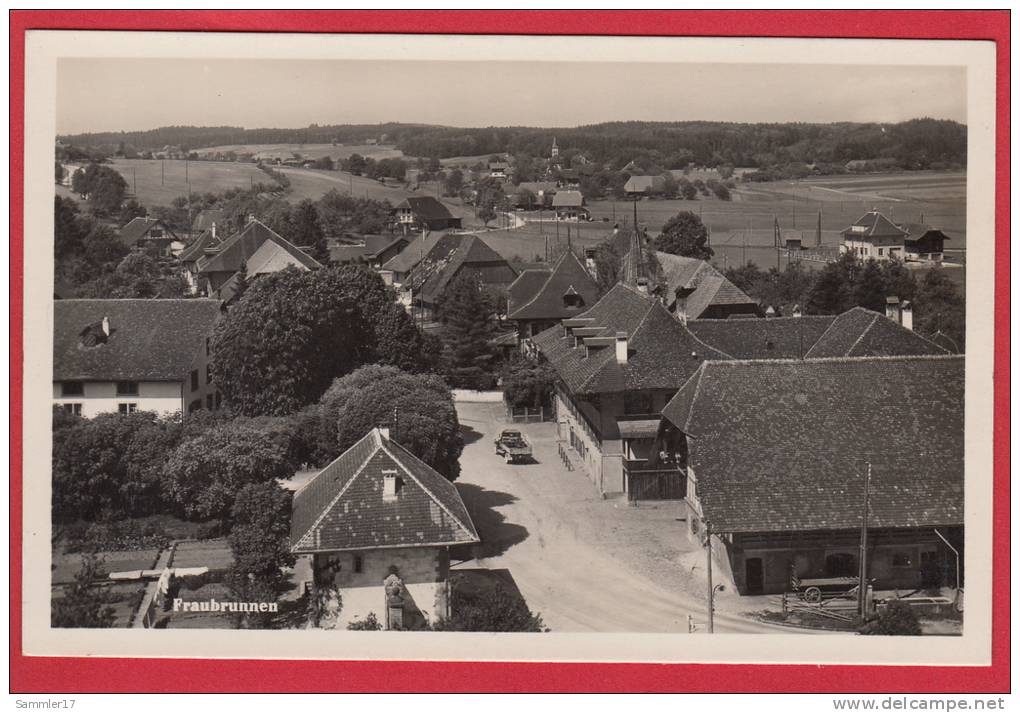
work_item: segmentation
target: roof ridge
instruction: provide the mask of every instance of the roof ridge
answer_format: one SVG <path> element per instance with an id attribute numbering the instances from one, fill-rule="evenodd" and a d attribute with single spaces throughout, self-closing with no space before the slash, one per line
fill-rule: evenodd
<path id="1" fill-rule="evenodd" d="M 883 355 L 822 357 L 801 358 L 761 359 L 734 359 L 728 360 L 706 359 L 703 363 L 710 363 L 714 366 L 719 365 L 744 365 L 748 364 L 763 365 L 781 364 L 785 363 L 818 364 L 830 362 L 853 362 L 851 363 L 874 361 L 913 361 L 936 360 L 946 361 L 956 359 L 961 360 L 965 359 L 965 354 L 946 354 L 898 355 Z"/>
<path id="2" fill-rule="evenodd" d="M 804 353 L 804 358 L 808 358 L 811 352 L 825 337 L 834 327 L 839 318 L 845 312 L 838 315 L 832 315 L 833 319 L 823 332 L 818 337 L 814 342 Z"/>
<path id="3" fill-rule="evenodd" d="M 388 438 L 384 440 L 380 437 L 379 442 L 379 449 L 386 453 L 405 471 L 411 479 L 419 485 L 426 494 L 436 503 L 464 530 L 477 538 L 478 534 L 474 527 L 469 527 L 462 522 L 423 482 L 415 476 L 405 464 L 386 447 L 390 444 L 394 445 L 406 455 L 416 460 L 426 467 L 435 472 L 436 470 L 420 459 L 400 444 Z M 439 477 L 446 479 L 441 473 L 436 472 Z M 453 485 L 459 499 L 459 494 Z"/>
<path id="4" fill-rule="evenodd" d="M 700 394 L 702 379 L 707 361 L 703 361 L 699 366 L 697 370 L 691 379 L 697 378 L 695 385 L 695 390 L 691 400 L 691 405 L 688 411 L 687 417 L 684 424 L 684 433 L 689 435 L 690 429 L 690 424 L 696 401 Z"/>

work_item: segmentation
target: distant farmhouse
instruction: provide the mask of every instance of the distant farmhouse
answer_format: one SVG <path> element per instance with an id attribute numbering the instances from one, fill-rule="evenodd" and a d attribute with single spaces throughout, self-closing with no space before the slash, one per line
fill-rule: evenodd
<path id="1" fill-rule="evenodd" d="M 504 181 L 508 180 L 511 167 L 509 163 L 505 161 L 495 161 L 488 164 L 488 172 L 489 177 L 500 181 Z"/>
<path id="2" fill-rule="evenodd" d="M 54 339 L 53 404 L 72 414 L 89 418 L 102 413 L 131 413 L 135 411 L 153 411 L 159 414 L 190 413 L 203 408 L 219 409 L 220 399 L 208 367 L 209 339 L 222 310 L 219 300 L 199 299 L 67 299 L 54 302 Z"/>
<path id="3" fill-rule="evenodd" d="M 557 261 L 551 269 L 529 269 L 522 272 L 508 288 L 509 302 L 508 319 L 515 323 L 521 340 L 529 338 L 565 319 L 576 316 L 590 308 L 598 301 L 600 289 L 596 280 L 575 254 L 568 250 Z"/>
<path id="4" fill-rule="evenodd" d="M 657 196 L 663 194 L 665 190 L 665 178 L 660 175 L 636 175 L 630 177 L 624 185 L 624 190 L 627 195 L 632 197 L 651 196 Z"/>
<path id="5" fill-rule="evenodd" d="M 424 228 L 431 230 L 438 230 L 457 229 L 461 228 L 461 218 L 453 216 L 445 205 L 435 198 L 430 196 L 409 197 L 397 205 L 394 210 L 397 226 L 401 228 L 417 230 Z"/>
<path id="6" fill-rule="evenodd" d="M 580 191 L 572 190 L 561 190 L 553 195 L 552 202 L 552 207 L 555 212 L 557 220 L 570 221 L 576 222 L 580 219 L 587 219 L 589 215 L 588 209 L 584 207 L 584 198 Z"/>
<path id="7" fill-rule="evenodd" d="M 406 236 L 370 235 L 364 235 L 361 244 L 338 244 L 329 248 L 331 262 L 338 264 L 364 264 L 374 269 L 379 269 L 384 264 L 397 255 L 409 244 L 409 240 Z"/>
<path id="8" fill-rule="evenodd" d="M 869 211 L 842 232 L 841 251 L 850 253 L 862 260 L 871 258 L 881 261 L 893 259 L 933 262 L 937 263 L 942 262 L 944 253 L 944 242 L 949 239 L 942 231 L 922 223 L 906 223 L 899 225 L 895 224 L 878 211 Z"/>
<path id="9" fill-rule="evenodd" d="M 709 536 L 742 594 L 779 593 L 810 577 L 857 577 L 859 570 L 860 532 L 866 480 L 870 472 L 868 571 L 878 589 L 915 590 L 945 584 L 954 568 L 944 541 L 963 547 L 964 425 L 964 358 L 953 356 L 706 361 L 663 410 L 667 422 L 660 437 L 661 449 L 687 476 L 686 494 L 691 531 Z"/>
<path id="10" fill-rule="evenodd" d="M 463 235 L 447 234 L 435 241 L 426 255 L 414 267 L 404 280 L 402 286 L 407 302 L 421 310 L 425 319 L 435 318 L 446 289 L 458 278 L 465 275 L 477 278 L 483 287 L 494 292 L 504 292 L 517 278 L 517 273 L 507 261 L 477 236 L 469 234 Z"/>
<path id="11" fill-rule="evenodd" d="M 244 229 L 213 248 L 213 252 L 199 257 L 195 263 L 197 280 L 202 294 L 229 302 L 236 294 L 240 272 L 243 264 L 249 280 L 291 267 L 301 270 L 319 269 L 321 265 L 310 256 L 256 219 L 252 216 Z"/>
<path id="12" fill-rule="evenodd" d="M 514 190 L 511 200 L 514 207 L 530 210 L 535 209 L 548 209 L 552 208 L 554 197 L 558 190 L 556 184 L 550 181 L 541 182 L 521 182 Z"/>
<path id="13" fill-rule="evenodd" d="M 449 589 L 450 547 L 478 543 L 480 538 L 455 486 L 391 438 L 387 428 L 376 428 L 327 466 L 294 495 L 290 543 L 293 554 L 311 556 L 314 579 L 318 585 L 335 585 L 342 598 L 336 628 L 343 629 L 351 622 L 375 614 L 385 629 L 421 629 L 451 616 Z"/>
<path id="14" fill-rule="evenodd" d="M 199 212 L 192 221 L 191 230 L 192 234 L 200 234 L 210 229 L 215 235 L 218 231 L 225 234 L 228 230 L 228 226 L 226 212 L 221 209 L 204 209 Z"/>
<path id="15" fill-rule="evenodd" d="M 162 256 L 177 254 L 186 246 L 178 237 L 175 232 L 159 219 L 148 217 L 135 217 L 119 230 L 118 236 L 122 244 L 129 248 L 150 251 Z"/>

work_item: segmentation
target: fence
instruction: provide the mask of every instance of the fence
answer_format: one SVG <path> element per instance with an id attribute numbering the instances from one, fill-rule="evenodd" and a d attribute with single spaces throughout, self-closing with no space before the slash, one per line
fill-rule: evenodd
<path id="1" fill-rule="evenodd" d="M 534 423 L 543 422 L 552 418 L 552 410 L 542 407 L 537 409 L 525 406 L 521 407 L 512 407 L 507 404 L 507 417 L 510 422 L 515 423 Z"/>
<path id="2" fill-rule="evenodd" d="M 626 473 L 627 479 L 627 496 L 629 501 L 646 500 L 683 500 L 686 495 L 686 474 L 676 469 L 652 470 L 632 470 L 628 468 Z"/>

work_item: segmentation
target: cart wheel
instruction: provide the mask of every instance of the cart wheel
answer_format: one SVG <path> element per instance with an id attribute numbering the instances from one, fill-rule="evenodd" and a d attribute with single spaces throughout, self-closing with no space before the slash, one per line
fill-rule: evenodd
<path id="1" fill-rule="evenodd" d="M 822 591 L 817 587 L 810 587 L 804 591 L 804 600 L 809 603 L 819 603 L 822 598 Z"/>
<path id="2" fill-rule="evenodd" d="M 511 464 L 513 460 L 512 455 L 508 453 L 504 456 L 506 464 Z"/>

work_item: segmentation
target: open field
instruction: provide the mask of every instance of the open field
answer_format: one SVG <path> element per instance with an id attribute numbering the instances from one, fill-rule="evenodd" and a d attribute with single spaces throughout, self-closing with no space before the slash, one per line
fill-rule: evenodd
<path id="1" fill-rule="evenodd" d="M 170 160 L 114 159 L 110 165 L 122 175 L 127 183 L 129 193 L 145 206 L 168 205 L 177 197 L 187 196 L 189 185 L 192 193 L 221 192 L 231 188 L 248 188 L 255 182 L 271 183 L 272 179 L 253 164 L 246 163 Z"/>
<path id="2" fill-rule="evenodd" d="M 537 255 L 544 258 L 547 239 L 551 255 L 556 255 L 566 247 L 568 240 L 567 223 L 548 223 L 528 223 L 524 227 L 511 230 L 494 230 L 477 233 L 483 240 L 507 260 L 517 257 L 526 262 L 532 262 Z M 587 247 L 596 245 L 604 240 L 611 234 L 612 223 L 570 223 L 570 243 L 576 247 Z"/>
<path id="3" fill-rule="evenodd" d="M 234 144 L 198 149 L 200 155 L 229 152 L 254 154 L 257 159 L 290 159 L 297 153 L 304 159 L 317 159 L 328 156 L 335 160 L 345 158 L 355 153 L 378 160 L 389 158 L 404 158 L 403 152 L 391 145 L 327 144 Z"/>

